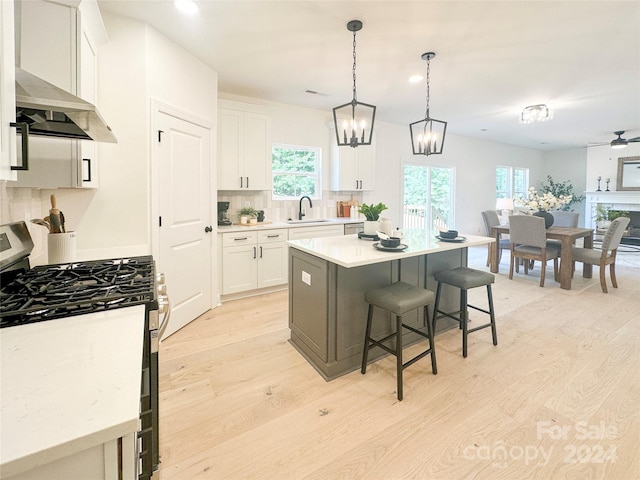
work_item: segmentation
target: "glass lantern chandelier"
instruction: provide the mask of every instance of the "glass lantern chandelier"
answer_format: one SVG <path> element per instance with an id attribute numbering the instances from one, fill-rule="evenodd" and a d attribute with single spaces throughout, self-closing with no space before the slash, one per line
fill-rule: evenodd
<path id="1" fill-rule="evenodd" d="M 436 55 L 433 51 L 422 54 L 421 58 L 427 62 L 426 85 L 426 107 L 425 118 L 410 124 L 410 129 L 413 153 L 415 155 L 427 155 L 442 154 L 446 131 L 447 122 L 431 118 L 429 109 L 430 95 L 430 61 Z"/>
<path id="2" fill-rule="evenodd" d="M 338 146 L 349 146 L 354 148 L 360 145 L 370 145 L 372 140 L 373 128 L 376 108 L 375 106 L 357 101 L 356 80 L 356 32 L 362 29 L 362 22 L 358 20 L 353 20 L 347 23 L 347 29 L 353 33 L 353 88 L 352 86 L 353 95 L 352 102 L 333 108 L 334 124 Z"/>

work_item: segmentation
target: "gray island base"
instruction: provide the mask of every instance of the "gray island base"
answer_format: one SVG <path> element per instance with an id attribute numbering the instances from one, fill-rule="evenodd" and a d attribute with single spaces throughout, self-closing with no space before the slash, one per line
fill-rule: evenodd
<path id="1" fill-rule="evenodd" d="M 468 246 L 491 244 L 492 238 L 469 235 L 464 243 L 444 243 L 417 230 L 405 236 L 403 243 L 409 246 L 402 252 L 389 252 L 376 250 L 370 241 L 360 239 L 355 235 L 289 241 L 289 325 L 291 332 L 290 342 L 327 381 L 360 368 L 368 304 L 364 301 L 364 293 L 368 290 L 388 285 L 398 280 L 434 291 L 436 290 L 435 272 L 467 265 Z M 378 338 L 392 332 L 396 322 L 388 312 L 375 308 L 373 334 Z M 459 307 L 459 291 L 444 284 L 441 299 L 442 310 L 455 311 Z M 422 331 L 426 331 L 420 312 L 416 310 L 403 317 L 404 323 Z M 454 320 L 443 317 L 438 322 L 438 333 L 458 325 Z M 407 331 L 403 336 L 403 344 L 408 345 L 424 339 L 415 333 Z M 370 361 L 387 354 L 379 348 L 370 351 Z"/>

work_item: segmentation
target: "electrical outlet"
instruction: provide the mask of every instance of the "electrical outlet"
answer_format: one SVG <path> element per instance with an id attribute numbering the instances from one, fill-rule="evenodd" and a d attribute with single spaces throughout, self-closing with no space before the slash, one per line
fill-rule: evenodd
<path id="1" fill-rule="evenodd" d="M 477 233 L 482 233 L 482 227 L 477 227 Z"/>

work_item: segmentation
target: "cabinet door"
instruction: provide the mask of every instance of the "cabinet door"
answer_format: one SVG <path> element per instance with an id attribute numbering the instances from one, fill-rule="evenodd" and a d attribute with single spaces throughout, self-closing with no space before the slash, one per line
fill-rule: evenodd
<path id="1" fill-rule="evenodd" d="M 332 148 L 332 171 L 331 188 L 335 191 L 349 191 L 358 190 L 359 186 L 357 174 L 357 148 L 353 148 L 348 146 L 344 147 L 339 147 L 334 145 Z"/>
<path id="2" fill-rule="evenodd" d="M 78 92 L 79 96 L 95 105 L 97 104 L 97 56 L 96 47 L 93 42 L 89 33 L 83 21 L 81 32 L 79 50 L 80 48 L 79 63 L 80 79 Z M 87 140 L 79 140 L 79 160 L 76 166 L 77 186 L 85 188 L 97 188 L 99 184 L 98 179 L 98 160 L 97 156 L 98 150 L 96 142 Z"/>
<path id="3" fill-rule="evenodd" d="M 17 49 L 16 64 L 25 70 L 73 94 L 77 92 L 78 13 L 76 9 L 56 3 L 35 0 L 16 3 L 20 9 L 20 26 Z M 77 179 L 78 140 L 55 138 L 54 139 L 31 136 L 29 142 L 29 171 L 19 171 L 17 181 L 10 186 L 48 188 L 75 187 Z M 48 32 L 44 42 L 42 32 Z"/>
<path id="4" fill-rule="evenodd" d="M 364 146 L 356 148 L 357 152 L 357 175 L 359 182 L 359 189 L 369 191 L 375 189 L 375 153 L 374 145 L 370 146 Z"/>
<path id="5" fill-rule="evenodd" d="M 244 185 L 243 181 L 241 185 L 241 178 L 240 163 L 243 152 L 241 141 L 242 120 L 242 112 L 236 111 L 219 109 L 218 114 L 217 160 L 218 185 L 218 189 L 225 190 L 240 190 Z"/>
<path id="6" fill-rule="evenodd" d="M 282 242 L 261 244 L 258 247 L 259 252 L 258 275 L 257 287 L 260 288 L 284 284 L 288 282 L 288 276 L 287 272 L 288 260 L 287 256 L 288 252 L 288 247 L 286 243 Z"/>
<path id="7" fill-rule="evenodd" d="M 243 162 L 241 168 L 243 172 L 243 176 L 248 179 L 245 188 L 252 190 L 270 190 L 272 182 L 271 179 L 271 137 L 270 118 L 265 115 L 254 113 L 244 113 L 244 129 L 242 142 L 244 146 Z"/>
<path id="8" fill-rule="evenodd" d="M 16 180 L 17 172 L 11 170 L 11 166 L 17 165 L 16 148 L 16 133 L 14 128 L 10 127 L 10 123 L 15 121 L 15 61 L 14 52 L 14 6 L 13 2 L 0 1 L 0 180 Z"/>
<path id="9" fill-rule="evenodd" d="M 240 292 L 257 288 L 257 246 L 255 245 L 243 245 L 223 248 L 223 262 L 222 266 L 223 270 L 223 276 L 222 294 L 230 294 Z"/>

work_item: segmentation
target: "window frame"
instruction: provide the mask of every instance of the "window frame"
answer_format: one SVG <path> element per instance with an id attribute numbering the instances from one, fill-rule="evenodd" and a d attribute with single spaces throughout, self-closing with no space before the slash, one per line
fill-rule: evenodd
<path id="1" fill-rule="evenodd" d="M 503 165 L 496 165 L 496 184 L 495 195 L 496 199 L 505 198 L 509 198 L 513 199 L 517 195 L 522 195 L 522 198 L 527 198 L 528 193 L 529 175 L 529 168 L 523 167 L 518 167 Z M 505 169 L 507 172 L 507 180 L 506 191 L 498 191 L 498 169 Z M 516 191 L 515 187 L 516 179 L 516 173 L 522 172 L 524 177 L 523 184 L 523 191 Z"/>
<path id="2" fill-rule="evenodd" d="M 277 201 L 298 200 L 301 196 L 284 196 L 276 195 L 275 180 L 274 182 L 275 175 L 288 175 L 304 177 L 315 177 L 315 195 L 308 195 L 313 200 L 322 200 L 322 148 L 314 146 L 289 144 L 283 143 L 272 143 L 271 171 L 272 189 L 272 200 Z M 276 149 L 315 152 L 315 172 L 311 174 L 307 172 L 289 171 L 278 171 L 273 168 L 273 151 Z"/>

